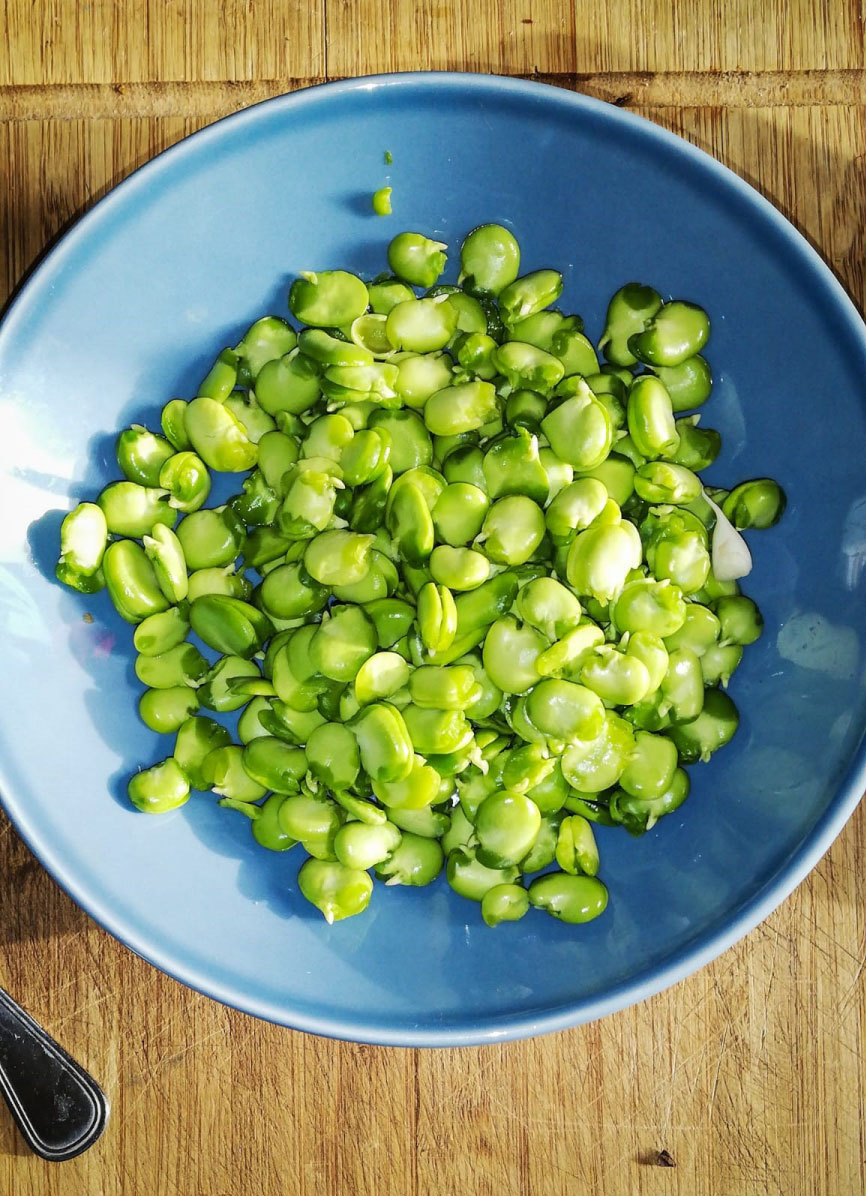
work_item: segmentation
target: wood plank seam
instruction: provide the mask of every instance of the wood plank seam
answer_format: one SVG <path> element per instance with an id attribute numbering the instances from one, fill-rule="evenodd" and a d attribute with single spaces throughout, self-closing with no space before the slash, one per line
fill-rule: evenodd
<path id="1" fill-rule="evenodd" d="M 517 75 L 573 90 L 626 107 L 699 107 L 752 108 L 866 105 L 866 70 L 811 70 L 794 72 L 684 72 L 534 73 Z M 0 122 L 51 120 L 154 118 L 192 115 L 214 119 L 227 113 L 289 91 L 341 78 L 327 75 L 250 81 L 147 82 L 143 83 L 14 85 L 0 87 Z"/>

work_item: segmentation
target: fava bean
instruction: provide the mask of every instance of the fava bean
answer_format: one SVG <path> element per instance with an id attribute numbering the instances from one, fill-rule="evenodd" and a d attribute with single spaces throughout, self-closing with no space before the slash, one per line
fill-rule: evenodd
<path id="1" fill-rule="evenodd" d="M 132 540 L 118 540 L 108 545 L 104 554 L 102 568 L 109 595 L 118 613 L 122 618 L 131 623 L 139 623 L 149 616 L 167 609 L 169 604 L 160 587 L 155 572 L 143 549 Z"/>
<path id="2" fill-rule="evenodd" d="M 210 397 L 197 397 L 188 404 L 184 416 L 186 433 L 191 447 L 210 469 L 228 472 L 238 472 L 252 468 L 257 461 L 257 447 L 248 436 L 245 428 L 235 415 L 222 403 Z"/>
<path id="3" fill-rule="evenodd" d="M 520 262 L 520 248 L 512 233 L 500 225 L 487 223 L 471 231 L 464 240 L 461 249 L 461 277 L 470 292 L 498 295 L 518 277 Z"/>
<path id="4" fill-rule="evenodd" d="M 662 305 L 646 323 L 644 330 L 631 335 L 628 340 L 628 349 L 641 361 L 651 366 L 676 367 L 699 352 L 709 339 L 710 325 L 706 312 L 694 304 L 676 300 Z"/>
<path id="5" fill-rule="evenodd" d="M 302 322 L 313 327 L 341 327 L 349 325 L 367 310 L 368 296 L 366 286 L 356 275 L 340 270 L 318 272 L 302 272 L 300 277 L 293 282 L 289 295 L 289 307 L 293 315 Z"/>
<path id="6" fill-rule="evenodd" d="M 662 306 L 662 298 L 653 288 L 637 283 L 629 283 L 616 292 L 608 305 L 605 328 L 599 346 L 608 361 L 619 366 L 634 366 L 638 359 L 629 346 L 630 337 L 643 331 L 648 321 L 653 318 Z"/>
<path id="7" fill-rule="evenodd" d="M 116 457 L 121 470 L 128 481 L 147 487 L 160 487 L 161 466 L 175 453 L 173 445 L 164 437 L 156 435 L 140 424 L 134 424 L 119 435 L 116 444 Z"/>
<path id="8" fill-rule="evenodd" d="M 372 880 L 367 872 L 357 868 L 348 867 L 340 862 L 309 859 L 301 867 L 298 874 L 298 885 L 303 896 L 320 910 L 329 925 L 346 918 L 363 912 L 368 907 L 373 885 Z"/>
<path id="9" fill-rule="evenodd" d="M 782 489 L 773 479 L 761 478 L 741 483 L 733 489 L 723 501 L 722 508 L 724 513 L 737 529 L 764 529 L 775 525 L 783 514 L 786 503 L 786 496 Z"/>
<path id="10" fill-rule="evenodd" d="M 573 876 L 566 873 L 553 873 L 541 877 L 531 883 L 528 893 L 530 903 L 537 908 L 543 909 L 552 916 L 563 922 L 575 924 L 590 921 L 604 912 L 608 899 L 607 889 L 597 878 L 588 876 Z"/>
<path id="11" fill-rule="evenodd" d="M 103 512 L 108 532 L 118 536 L 137 538 L 152 532 L 155 526 L 160 523 L 172 527 L 177 519 L 177 512 L 167 504 L 165 491 L 140 485 L 131 481 L 110 483 L 99 495 L 97 501 Z"/>
<path id="12" fill-rule="evenodd" d="M 206 715 L 194 715 L 183 722 L 177 732 L 173 757 L 193 788 L 204 790 L 208 785 L 202 770 L 202 765 L 209 754 L 218 747 L 227 746 L 231 741 L 230 732 L 224 727 Z"/>
<path id="13" fill-rule="evenodd" d="M 444 243 L 432 240 L 420 233 L 406 232 L 397 235 L 390 243 L 387 252 L 389 265 L 396 276 L 405 282 L 415 286 L 424 287 L 433 286 L 445 268 L 447 258 L 444 251 L 447 247 Z"/>
<path id="14" fill-rule="evenodd" d="M 60 541 L 61 551 L 55 572 L 59 580 L 83 593 L 94 593 L 103 587 L 105 581 L 101 566 L 108 540 L 108 529 L 105 514 L 99 505 L 92 503 L 81 503 L 65 517 L 61 526 Z"/>
<path id="15" fill-rule="evenodd" d="M 186 777 L 175 760 L 169 757 L 160 763 L 136 773 L 130 780 L 128 786 L 128 793 L 131 803 L 142 812 L 153 814 L 163 813 L 178 808 L 186 802 L 190 795 L 190 787 Z"/>

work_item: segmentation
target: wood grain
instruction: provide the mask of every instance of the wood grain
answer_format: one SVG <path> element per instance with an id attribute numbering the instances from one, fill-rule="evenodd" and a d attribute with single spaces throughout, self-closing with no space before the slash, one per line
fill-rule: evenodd
<path id="1" fill-rule="evenodd" d="M 646 71 L 682 72 L 831 70 L 864 68 L 865 63 L 862 0 L 729 0 L 723 5 L 710 0 L 525 0 L 317 0 L 24 0 L 0 0 L 0 85 L 268 79 L 364 74 L 387 70 L 428 69 L 482 70 L 501 73 Z"/>
<path id="2" fill-rule="evenodd" d="M 532 71 L 744 71 L 858 68 L 864 66 L 864 27 L 860 0 L 831 0 L 827 3 L 799 0 L 729 0 L 724 5 L 707 0 L 575 0 L 573 7 L 558 0 L 488 0 L 482 5 L 434 0 L 327 0 L 327 72 L 357 74 L 386 70 L 429 69 L 475 69 L 510 74 Z"/>
<path id="3" fill-rule="evenodd" d="M 458 1051 L 418 1052 L 333 1043 L 262 1024 L 190 992 L 138 959 L 94 925 L 52 882 L 5 822 L 0 821 L 0 979 L 102 1080 L 112 1095 L 113 1113 L 105 1138 L 86 1156 L 58 1168 L 24 1154 L 8 1118 L 0 1115 L 0 1192 L 24 1196 L 331 1196 L 443 1196 L 458 1191 L 483 1196 L 851 1196 L 866 1190 L 864 1094 L 866 915 L 866 809 L 861 808 L 815 872 L 770 919 L 719 960 L 667 993 L 591 1026 L 532 1042 Z M 0 0 L 0 260 L 0 301 L 67 222 L 141 162 L 223 112 L 326 75 L 444 66 L 539 76 L 629 105 L 714 153 L 768 195 L 818 247 L 863 310 L 866 305 L 866 131 L 862 10 L 859 1 L 732 0 L 725 5 L 695 0 L 478 0 L 474 3 L 328 0 L 326 6 L 283 0 L 78 0 Z M 658 1165 L 665 1149 L 676 1166 Z"/>
<path id="4" fill-rule="evenodd" d="M 542 72 L 519 73 L 515 76 L 559 86 L 632 109 L 652 109 L 678 107 L 743 108 L 850 106 L 866 104 L 866 73 L 860 70 L 831 71 L 697 72 L 602 72 L 591 74 Z M 186 82 L 43 84 L 8 85 L 3 91 L 5 121 L 54 121 L 178 117 L 194 112 L 198 120 L 214 120 L 252 104 L 305 87 L 325 82 L 325 77 L 233 81 L 225 80 Z M 331 73 L 328 81 L 343 77 Z"/>

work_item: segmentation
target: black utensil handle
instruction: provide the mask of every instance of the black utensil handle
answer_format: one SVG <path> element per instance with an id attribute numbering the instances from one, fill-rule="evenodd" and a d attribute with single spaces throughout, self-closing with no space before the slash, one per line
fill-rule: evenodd
<path id="1" fill-rule="evenodd" d="M 49 1161 L 61 1161 L 73 1158 L 85 1150 L 101 1135 L 107 1120 L 109 1108 L 107 1099 L 98 1084 L 0 987 L 0 1090 L 25 1139 L 34 1152 Z"/>

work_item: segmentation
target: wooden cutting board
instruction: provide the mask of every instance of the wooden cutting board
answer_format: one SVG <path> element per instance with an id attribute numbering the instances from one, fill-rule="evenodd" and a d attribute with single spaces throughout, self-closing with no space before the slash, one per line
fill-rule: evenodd
<path id="1" fill-rule="evenodd" d="M 866 811 L 861 809 L 816 871 L 768 921 L 710 966 L 665 994 L 596 1024 L 534 1042 L 424 1053 L 333 1043 L 262 1024 L 198 996 L 150 968 L 94 925 L 52 882 L 4 821 L 0 827 L 0 940 L 3 983 L 106 1084 L 114 1107 L 103 1141 L 75 1162 L 52 1166 L 25 1154 L 7 1116 L 0 1115 L 0 1192 L 24 1196 L 466 1196 L 853 1196 L 866 1190 L 863 1097 Z M 217 117 L 261 98 L 328 78 L 381 71 L 448 68 L 537 77 L 624 105 L 679 133 L 724 161 L 767 195 L 819 249 L 863 311 L 866 300 L 866 137 L 863 10 L 858 0 L 496 0 L 0 0 L 0 301 L 10 292 L 52 236 L 126 174 L 169 144 Z"/>

